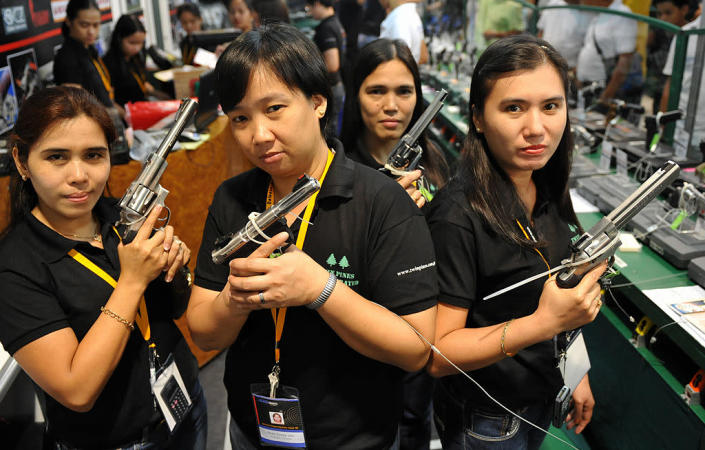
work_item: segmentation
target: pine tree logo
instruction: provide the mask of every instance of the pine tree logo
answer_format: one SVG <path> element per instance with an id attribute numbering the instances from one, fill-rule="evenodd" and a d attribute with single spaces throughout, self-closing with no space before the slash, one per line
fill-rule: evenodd
<path id="1" fill-rule="evenodd" d="M 345 268 L 349 267 L 349 263 L 345 255 L 340 260 L 338 264 L 342 269 L 347 269 Z"/>
<path id="2" fill-rule="evenodd" d="M 330 266 L 334 266 L 337 262 L 337 261 L 333 253 L 332 252 L 326 261 L 326 263 Z M 346 262 L 347 264 L 347 259 Z M 345 258 L 344 256 L 343 258 Z"/>

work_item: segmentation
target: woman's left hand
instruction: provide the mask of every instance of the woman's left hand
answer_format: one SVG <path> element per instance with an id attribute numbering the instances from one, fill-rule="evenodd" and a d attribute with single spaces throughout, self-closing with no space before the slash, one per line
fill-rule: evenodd
<path id="1" fill-rule="evenodd" d="M 168 253 L 167 261 L 164 267 L 165 277 L 165 282 L 171 282 L 175 276 L 176 272 L 190 261 L 191 252 L 187 245 L 174 234 L 174 230 L 172 226 L 165 226 L 165 238 L 163 243 L 164 251 Z"/>
<path id="2" fill-rule="evenodd" d="M 320 294 L 324 288 L 329 276 L 328 271 L 319 265 L 305 253 L 291 244 L 284 254 L 276 258 L 260 257 L 235 259 L 230 262 L 231 274 L 229 278 L 231 289 L 231 301 L 235 301 L 245 305 L 250 305 L 253 309 L 274 308 L 305 305 L 314 301 Z M 272 240 L 285 240 L 286 233 L 272 237 Z"/>
<path id="3" fill-rule="evenodd" d="M 573 394 L 573 408 L 566 418 L 567 428 L 571 429 L 575 426 L 575 433 L 579 435 L 591 420 L 595 404 L 595 401 L 589 384 L 588 375 L 586 374 L 576 388 Z"/>
<path id="4" fill-rule="evenodd" d="M 420 209 L 425 204 L 426 200 L 422 193 L 417 188 L 415 183 L 422 175 L 422 170 L 414 170 L 403 176 L 397 180 L 400 185 L 405 189 L 411 198 L 416 204 Z"/>

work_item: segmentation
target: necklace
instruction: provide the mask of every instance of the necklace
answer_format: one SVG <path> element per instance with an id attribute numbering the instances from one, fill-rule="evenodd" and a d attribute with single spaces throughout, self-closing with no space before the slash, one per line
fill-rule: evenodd
<path id="1" fill-rule="evenodd" d="M 102 237 L 100 233 L 100 227 L 97 223 L 95 233 L 91 235 L 83 235 L 63 233 L 57 230 L 58 233 L 65 237 L 79 239 L 83 240 L 96 241 L 102 244 Z"/>

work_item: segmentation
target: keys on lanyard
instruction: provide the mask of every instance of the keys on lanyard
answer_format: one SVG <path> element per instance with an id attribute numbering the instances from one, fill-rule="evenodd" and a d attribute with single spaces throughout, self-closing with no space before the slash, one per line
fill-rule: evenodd
<path id="1" fill-rule="evenodd" d="M 269 398 L 275 398 L 276 392 L 279 385 L 279 381 L 280 367 L 277 363 L 273 367 L 272 372 L 268 376 L 270 384 L 270 393 Z"/>

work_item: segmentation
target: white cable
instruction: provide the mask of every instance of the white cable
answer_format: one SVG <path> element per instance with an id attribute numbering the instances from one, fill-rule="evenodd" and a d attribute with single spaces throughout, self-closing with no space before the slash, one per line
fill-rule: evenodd
<path id="1" fill-rule="evenodd" d="M 626 310 L 621 306 L 612 292 L 611 287 L 607 289 L 606 289 L 613 301 L 616 305 L 621 311 L 629 320 L 632 323 L 636 323 L 635 319 L 632 315 L 628 314 Z"/>
<path id="2" fill-rule="evenodd" d="M 648 283 L 665 279 L 673 278 L 686 275 L 687 277 L 688 273 L 686 272 L 682 272 L 680 273 L 674 274 L 658 277 L 653 278 L 639 281 L 619 284 L 614 284 L 609 287 L 612 288 L 617 288 L 631 286 L 637 283 L 641 284 Z"/>
<path id="3" fill-rule="evenodd" d="M 576 447 L 547 430 L 542 428 L 521 416 L 508 408 L 496 399 L 465 371 L 464 371 L 449 359 L 414 327 L 405 320 L 404 321 L 425 343 L 429 345 L 432 350 L 439 355 L 461 374 L 468 378 L 473 383 L 492 401 L 506 411 L 520 420 L 565 444 L 573 449 L 578 450 Z"/>
<path id="4" fill-rule="evenodd" d="M 598 258 L 608 251 L 611 247 L 611 244 L 618 240 L 618 234 L 605 246 L 589 258 L 577 261 L 566 263 L 544 272 L 525 279 L 495 292 L 484 297 L 482 300 L 487 300 L 510 291 L 530 282 L 566 268 L 579 266 L 592 261 Z"/>

